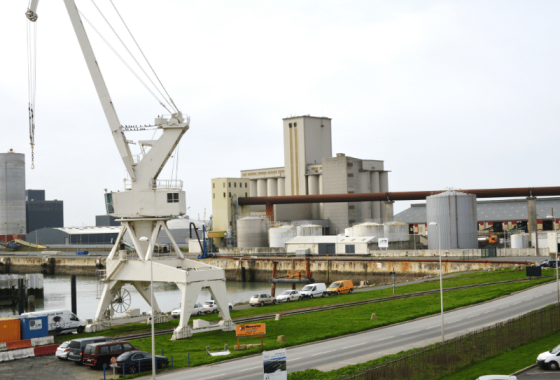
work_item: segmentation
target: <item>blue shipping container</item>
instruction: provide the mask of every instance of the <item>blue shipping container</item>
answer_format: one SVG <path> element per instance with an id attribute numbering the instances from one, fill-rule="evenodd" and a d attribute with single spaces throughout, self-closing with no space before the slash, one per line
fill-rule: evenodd
<path id="1" fill-rule="evenodd" d="M 28 339 L 48 336 L 48 327 L 47 316 L 41 316 L 39 317 L 25 318 L 21 318 L 21 339 L 23 340 Z"/>

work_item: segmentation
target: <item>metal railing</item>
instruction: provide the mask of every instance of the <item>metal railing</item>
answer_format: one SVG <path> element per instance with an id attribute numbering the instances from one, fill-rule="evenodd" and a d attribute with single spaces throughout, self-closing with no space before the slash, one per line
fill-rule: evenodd
<path id="1" fill-rule="evenodd" d="M 397 359 L 384 364 L 368 368 L 350 376 L 341 377 L 337 380 L 432 380 L 455 372 L 497 354 L 502 353 L 526 343 L 532 340 L 547 336 L 560 329 L 560 304 L 555 304 L 533 312 L 470 333 L 450 340 L 419 352 L 402 356 Z"/>
<path id="2" fill-rule="evenodd" d="M 152 180 L 151 186 L 152 190 L 157 190 L 161 189 L 170 190 L 182 190 L 183 184 L 183 180 Z M 131 190 L 133 181 L 130 179 L 124 179 L 124 190 Z"/>

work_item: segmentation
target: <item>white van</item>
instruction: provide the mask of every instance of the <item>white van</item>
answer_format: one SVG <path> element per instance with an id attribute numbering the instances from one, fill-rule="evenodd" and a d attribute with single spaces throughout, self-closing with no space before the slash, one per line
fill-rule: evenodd
<path id="1" fill-rule="evenodd" d="M 540 368 L 544 369 L 557 370 L 560 368 L 560 345 L 550 351 L 544 352 L 538 355 L 537 360 L 537 364 Z"/>
<path id="2" fill-rule="evenodd" d="M 304 298 L 324 297 L 327 293 L 326 292 L 326 284 L 324 283 L 312 283 L 314 284 L 309 284 L 303 287 L 300 293 L 301 293 Z"/>
<path id="3" fill-rule="evenodd" d="M 80 319 L 69 310 L 44 310 L 46 311 L 30 312 L 21 314 L 21 317 L 32 318 L 42 316 L 47 316 L 48 330 L 49 332 L 54 331 L 58 333 L 69 333 L 75 331 L 79 333 L 84 332 L 86 323 Z"/>

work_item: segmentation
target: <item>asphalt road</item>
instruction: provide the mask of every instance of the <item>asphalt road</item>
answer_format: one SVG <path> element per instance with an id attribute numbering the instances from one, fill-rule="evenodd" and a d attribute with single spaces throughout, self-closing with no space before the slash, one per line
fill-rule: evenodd
<path id="1" fill-rule="evenodd" d="M 538 367 L 529 370 L 517 376 L 518 380 L 556 380 L 560 379 L 560 375 L 559 371 L 542 370 Z M 535 361 L 537 356 L 539 354 L 535 354 Z"/>
<path id="2" fill-rule="evenodd" d="M 313 368 L 325 371 L 362 362 L 401 351 L 424 346 L 437 342 L 441 339 L 441 315 L 437 315 L 409 322 L 333 339 L 300 346 L 287 349 L 288 371 L 290 372 Z M 556 284 L 551 283 L 524 291 L 512 296 L 502 298 L 482 304 L 445 313 L 445 338 L 451 338 L 523 314 L 531 310 L 540 308 L 557 301 Z M 247 380 L 263 378 L 262 354 L 211 365 L 173 371 L 157 377 L 161 379 L 172 380 L 189 378 L 201 380 Z"/>

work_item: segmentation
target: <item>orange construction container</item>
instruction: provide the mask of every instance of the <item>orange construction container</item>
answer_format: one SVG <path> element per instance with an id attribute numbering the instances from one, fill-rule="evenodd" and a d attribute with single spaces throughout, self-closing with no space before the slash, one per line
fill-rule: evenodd
<path id="1" fill-rule="evenodd" d="M 21 339 L 21 334 L 20 330 L 21 322 L 19 318 L 5 317 L 0 318 L 0 343 L 18 341 Z"/>

